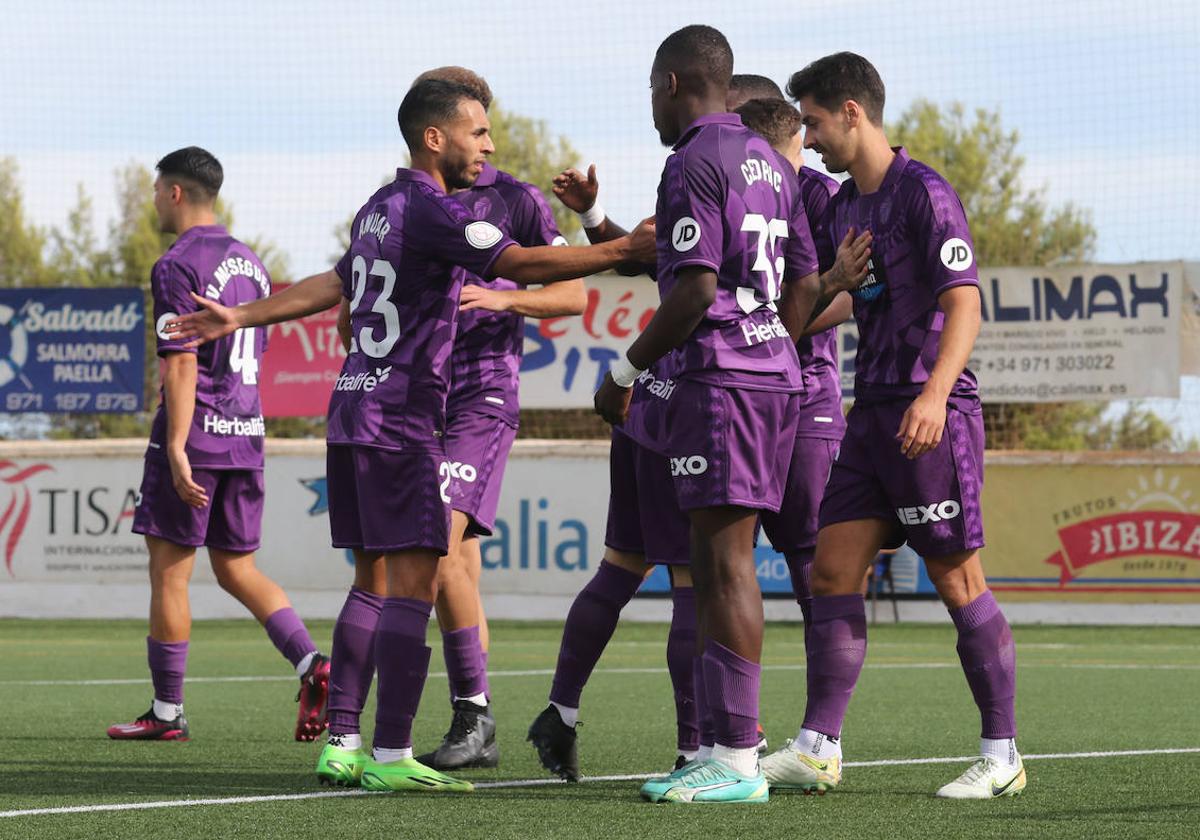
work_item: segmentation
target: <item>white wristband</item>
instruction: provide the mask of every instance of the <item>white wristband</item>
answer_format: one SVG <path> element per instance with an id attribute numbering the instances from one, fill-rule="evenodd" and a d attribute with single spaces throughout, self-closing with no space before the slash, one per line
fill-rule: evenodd
<path id="1" fill-rule="evenodd" d="M 643 369 L 638 369 L 629 361 L 627 356 L 623 355 L 611 365 L 610 370 L 611 375 L 615 384 L 622 388 L 628 388 L 632 387 L 637 378 L 643 373 Z"/>
<path id="2" fill-rule="evenodd" d="M 606 217 L 606 212 L 598 203 L 594 203 L 590 209 L 578 214 L 580 222 L 585 229 L 594 229 L 599 227 Z"/>

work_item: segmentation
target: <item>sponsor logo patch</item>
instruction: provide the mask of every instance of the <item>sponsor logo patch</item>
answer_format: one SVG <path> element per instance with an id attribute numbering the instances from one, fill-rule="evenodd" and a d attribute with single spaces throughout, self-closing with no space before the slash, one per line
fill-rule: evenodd
<path id="1" fill-rule="evenodd" d="M 469 244 L 476 249 L 488 249 L 500 241 L 503 236 L 502 232 L 494 225 L 485 221 L 475 221 L 465 227 L 465 235 Z"/>

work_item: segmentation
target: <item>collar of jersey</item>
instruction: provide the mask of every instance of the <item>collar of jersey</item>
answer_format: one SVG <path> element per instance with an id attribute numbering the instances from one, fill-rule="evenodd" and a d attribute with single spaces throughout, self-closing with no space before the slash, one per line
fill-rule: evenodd
<path id="1" fill-rule="evenodd" d="M 498 175 L 498 170 L 490 164 L 485 162 L 482 169 L 481 173 L 471 188 L 484 188 L 493 186 L 496 183 Z"/>
<path id="2" fill-rule="evenodd" d="M 702 128 L 708 125 L 722 125 L 739 126 L 743 125 L 740 115 L 734 113 L 720 112 L 703 115 L 690 124 L 673 147 L 674 150 L 678 150 L 688 142 Z"/>
<path id="3" fill-rule="evenodd" d="M 906 149 L 902 146 L 891 147 L 895 153 L 894 159 L 890 165 L 881 186 L 881 190 L 892 187 L 900 177 L 900 175 L 911 158 Z"/>
<path id="4" fill-rule="evenodd" d="M 396 176 L 396 181 L 419 181 L 426 184 L 439 193 L 444 192 L 442 188 L 430 174 L 422 170 L 411 169 L 407 168 L 398 168 Z"/>
<path id="5" fill-rule="evenodd" d="M 176 243 L 185 242 L 197 236 L 209 234 L 226 234 L 224 226 L 218 223 L 211 225 L 194 225 L 177 238 Z"/>

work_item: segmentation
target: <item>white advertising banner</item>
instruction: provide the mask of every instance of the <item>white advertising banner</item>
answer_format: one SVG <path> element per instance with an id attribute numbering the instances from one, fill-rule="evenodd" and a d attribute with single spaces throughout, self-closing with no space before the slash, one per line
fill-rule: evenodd
<path id="1" fill-rule="evenodd" d="M 8 444 L 0 458 L 0 590 L 7 583 L 120 584 L 146 581 L 147 555 L 143 538 L 130 530 L 141 479 L 144 443 L 31 444 L 20 454 Z M 488 593 L 575 594 L 594 571 L 603 551 L 608 481 L 606 442 L 517 446 L 507 468 L 495 532 L 482 540 L 483 588 Z M 256 557 L 259 566 L 286 589 L 343 590 L 352 582 L 352 556 L 329 546 L 324 446 L 320 441 L 269 441 L 262 546 Z M 214 580 L 202 557 L 192 579 L 202 583 Z M 145 604 L 137 604 L 135 614 L 144 612 Z"/>
<path id="2" fill-rule="evenodd" d="M 981 269 L 983 324 L 969 364 L 979 379 L 982 398 L 989 402 L 1088 401 L 1180 396 L 1182 326 L 1197 323 L 1195 290 L 1187 285 L 1183 262 Z M 527 408 L 591 408 L 593 395 L 611 362 L 622 353 L 652 316 L 658 302 L 656 286 L 645 277 L 627 278 L 604 274 L 590 279 L 588 307 L 583 317 L 527 321 L 520 403 Z M 843 389 L 852 397 L 857 332 L 852 321 L 840 328 L 839 344 Z M 1200 343 L 1194 336 L 1186 347 Z"/>

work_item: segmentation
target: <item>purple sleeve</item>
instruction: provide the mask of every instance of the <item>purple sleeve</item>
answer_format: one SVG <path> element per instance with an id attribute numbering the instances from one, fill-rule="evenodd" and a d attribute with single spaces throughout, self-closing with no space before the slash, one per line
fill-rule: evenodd
<path id="1" fill-rule="evenodd" d="M 658 273 L 660 277 L 673 275 L 686 266 L 705 266 L 719 273 L 723 260 L 724 230 L 724 190 L 721 176 L 703 156 L 689 157 L 686 151 L 681 151 L 668 161 L 661 193 L 661 208 L 656 220 L 660 245 L 659 250 Z"/>
<path id="2" fill-rule="evenodd" d="M 939 180 L 925 183 L 925 189 L 915 191 L 911 218 L 915 243 L 925 251 L 919 257 L 923 268 L 922 275 L 936 296 L 950 288 L 961 285 L 979 285 L 972 239 L 961 202 L 949 184 Z"/>
<path id="3" fill-rule="evenodd" d="M 531 185 L 522 183 L 522 197 L 513 210 L 513 224 L 510 233 L 519 245 L 528 247 L 550 245 L 567 245 L 566 239 L 561 235 L 550 206 L 539 190 Z"/>
<path id="4" fill-rule="evenodd" d="M 200 285 L 194 272 L 186 265 L 164 258 L 156 262 L 152 270 L 151 282 L 157 343 L 157 354 L 161 356 L 176 352 L 196 353 L 197 349 L 184 346 L 192 339 L 168 338 L 164 331 L 167 322 L 176 316 L 196 311 L 200 307 L 190 296 L 191 292 L 201 293 Z"/>
<path id="5" fill-rule="evenodd" d="M 799 191 L 797 191 L 789 224 L 788 240 L 785 251 L 785 269 L 783 278 L 785 282 L 795 280 L 818 271 L 818 257 L 805 207 Z"/>
<path id="6" fill-rule="evenodd" d="M 503 250 L 518 243 L 489 221 L 476 220 L 461 203 L 444 195 L 428 193 L 413 193 L 413 200 L 423 203 L 418 212 L 410 216 L 408 224 L 415 224 L 412 229 L 422 233 L 410 246 L 433 257 L 464 268 L 481 278 L 493 278 L 492 265 Z"/>
<path id="7" fill-rule="evenodd" d="M 351 264 L 352 258 L 351 251 L 353 243 L 353 234 L 357 226 L 358 219 L 357 215 L 351 225 L 350 234 L 350 239 L 351 245 L 337 262 L 334 269 L 342 284 L 342 293 L 344 297 L 352 298 L 351 277 Z"/>

